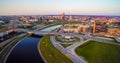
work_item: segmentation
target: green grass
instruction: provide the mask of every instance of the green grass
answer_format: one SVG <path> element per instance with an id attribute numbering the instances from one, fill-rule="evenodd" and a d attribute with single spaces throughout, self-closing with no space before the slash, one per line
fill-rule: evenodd
<path id="1" fill-rule="evenodd" d="M 88 39 L 84 38 L 83 41 L 84 39 L 84 41 Z"/>
<path id="2" fill-rule="evenodd" d="M 78 40 L 76 41 L 80 41 L 80 38 L 76 37 L 74 37 Z"/>
<path id="3" fill-rule="evenodd" d="M 34 30 L 38 28 L 36 28 L 25 28 L 28 30 Z"/>
<path id="4" fill-rule="evenodd" d="M 71 45 L 73 44 L 60 44 L 65 48 L 66 48 Z"/>
<path id="5" fill-rule="evenodd" d="M 79 47 L 75 49 L 75 51 L 78 55 L 82 56 L 90 63 L 120 63 L 120 46 L 111 44 L 98 42 L 94 41 L 90 41 L 86 43 L 81 46 L 79 46 Z"/>
<path id="6" fill-rule="evenodd" d="M 64 42 L 62 40 L 58 39 L 58 35 L 55 35 L 55 40 L 58 42 Z"/>
<path id="7" fill-rule="evenodd" d="M 0 52 L 3 48 L 4 47 L 0 45 Z"/>
<path id="8" fill-rule="evenodd" d="M 8 26 L 3 26 L 5 25 L 1 26 L 0 25 L 0 29 L 8 28 L 6 27 Z"/>
<path id="9" fill-rule="evenodd" d="M 48 63 L 74 63 L 69 59 L 57 49 L 53 46 L 50 40 L 50 36 L 48 35 L 44 36 L 41 40 L 39 46 L 40 44 L 40 50 L 42 55 Z"/>

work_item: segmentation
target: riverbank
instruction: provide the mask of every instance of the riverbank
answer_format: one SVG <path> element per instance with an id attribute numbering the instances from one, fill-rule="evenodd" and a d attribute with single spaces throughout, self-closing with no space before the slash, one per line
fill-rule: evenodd
<path id="1" fill-rule="evenodd" d="M 39 54 L 38 49 L 38 47 L 37 46 L 39 41 L 42 36 L 39 37 L 35 36 L 30 36 L 26 37 L 19 42 L 12 50 L 10 53 L 9 55 L 8 53 L 7 61 L 6 59 L 5 63 L 44 63 L 44 62 Z"/>
<path id="2" fill-rule="evenodd" d="M 47 35 L 43 37 L 40 42 L 39 47 L 40 50 L 42 55 L 44 58 L 48 63 L 74 63 L 64 55 L 57 49 L 53 46 L 50 40 L 50 35 Z"/>
<path id="3" fill-rule="evenodd" d="M 8 54 L 12 47 L 13 48 L 14 47 L 16 43 L 17 43 L 22 39 L 27 36 L 26 33 L 25 35 L 17 37 L 15 38 L 17 39 L 12 40 L 11 43 L 10 43 L 4 47 L 0 53 L 0 63 L 3 63 L 5 59 L 7 54 Z"/>

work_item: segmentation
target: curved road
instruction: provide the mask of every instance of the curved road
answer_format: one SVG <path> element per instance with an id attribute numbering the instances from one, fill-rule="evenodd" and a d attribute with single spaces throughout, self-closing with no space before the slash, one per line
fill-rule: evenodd
<path id="1" fill-rule="evenodd" d="M 84 43 L 83 41 L 77 42 L 72 45 L 71 46 L 70 48 L 66 49 L 62 46 L 61 47 L 60 43 L 56 42 L 55 37 L 54 36 L 50 36 L 51 41 L 53 45 L 66 55 L 69 55 L 71 60 L 75 63 L 87 63 L 87 61 L 86 61 L 81 57 L 77 55 L 76 54 L 74 51 L 75 48 Z"/>
<path id="2" fill-rule="evenodd" d="M 93 40 L 95 41 L 104 42 L 111 43 L 115 40 L 112 40 L 104 38 L 91 36 L 81 35 L 72 33 L 68 33 L 58 32 L 54 32 L 42 31 L 32 31 L 26 30 L 22 30 L 20 31 L 27 32 L 31 32 L 37 34 L 49 34 L 58 35 L 62 35 L 71 36 L 80 37 Z"/>

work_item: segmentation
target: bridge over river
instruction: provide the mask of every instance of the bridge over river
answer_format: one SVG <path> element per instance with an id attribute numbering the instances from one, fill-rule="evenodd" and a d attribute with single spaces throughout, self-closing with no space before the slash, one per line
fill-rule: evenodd
<path id="1" fill-rule="evenodd" d="M 57 32 L 44 31 L 35 31 L 25 30 L 24 29 L 20 30 L 20 31 L 28 33 L 39 34 L 46 34 L 59 35 L 71 36 L 80 37 L 87 39 L 89 39 L 102 42 L 106 42 L 111 43 L 115 41 L 113 40 L 104 38 L 91 36 L 83 35 L 73 33 L 69 33 Z"/>

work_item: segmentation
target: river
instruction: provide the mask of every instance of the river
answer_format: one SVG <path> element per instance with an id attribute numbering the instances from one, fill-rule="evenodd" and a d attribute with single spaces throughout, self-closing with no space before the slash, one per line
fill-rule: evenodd
<path id="1" fill-rule="evenodd" d="M 43 59 L 41 57 L 38 50 L 38 44 L 41 38 L 42 38 L 42 34 L 41 37 L 36 37 L 30 36 L 23 39 L 16 45 L 10 53 L 8 57 L 6 59 L 5 63 L 44 63 Z M 54 26 L 47 28 L 46 28 L 40 31 L 51 31 L 57 28 L 61 27 L 61 25 L 56 25 L 58 26 Z"/>
<path id="2" fill-rule="evenodd" d="M 58 26 L 54 26 L 46 28 L 40 31 L 51 31 L 62 26 L 63 25 L 56 25 Z"/>

